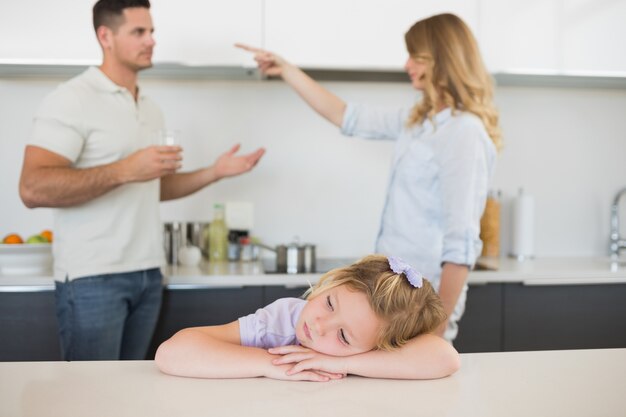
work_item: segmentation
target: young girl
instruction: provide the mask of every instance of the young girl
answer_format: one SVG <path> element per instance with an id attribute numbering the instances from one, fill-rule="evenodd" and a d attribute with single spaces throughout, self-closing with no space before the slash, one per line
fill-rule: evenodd
<path id="1" fill-rule="evenodd" d="M 459 356 L 455 349 L 444 340 L 430 333 L 446 319 L 442 304 L 430 283 L 400 259 L 371 254 L 350 266 L 333 270 L 325 274 L 316 285 L 305 294 L 306 299 L 283 298 L 247 316 L 225 325 L 183 329 L 161 345 L 156 353 L 155 362 L 162 372 L 181 376 L 215 378 L 231 378 L 264 376 L 277 379 L 323 381 L 340 378 L 348 374 L 382 378 L 424 379 L 445 377 L 459 368 Z"/>

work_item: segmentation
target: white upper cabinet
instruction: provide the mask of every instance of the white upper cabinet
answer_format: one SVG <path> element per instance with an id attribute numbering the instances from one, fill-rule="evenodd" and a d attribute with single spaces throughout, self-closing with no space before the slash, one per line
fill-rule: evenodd
<path id="1" fill-rule="evenodd" d="M 569 0 L 563 2 L 562 37 L 562 56 L 563 68 L 566 72 L 581 73 L 611 73 L 616 72 L 626 75 L 626 0 Z"/>
<path id="2" fill-rule="evenodd" d="M 250 57 L 234 48 L 233 43 L 240 42 L 260 46 L 262 42 L 263 0 L 239 0 L 217 1 L 193 0 L 151 0 L 152 12 L 155 28 L 156 47 L 154 57 L 155 62 L 174 62 L 191 65 L 240 66 L 250 63 Z"/>
<path id="3" fill-rule="evenodd" d="M 82 0 L 56 0 L 52 1 L 32 0 L 22 0 L 16 1 L 0 0 L 0 62 L 19 63 L 94 63 L 100 60 L 101 53 L 92 24 L 92 2 Z"/>
<path id="4" fill-rule="evenodd" d="M 488 68 L 493 72 L 550 73 L 559 74 L 598 74 L 616 72 L 626 73 L 626 54 L 623 42 L 626 37 L 626 0 L 480 0 L 480 43 Z"/>
<path id="5" fill-rule="evenodd" d="M 233 47 L 235 41 L 264 47 L 305 68 L 375 70 L 402 70 L 407 57 L 403 35 L 415 21 L 437 13 L 452 12 L 463 18 L 475 34 L 488 69 L 492 72 L 563 74 L 626 75 L 626 55 L 623 44 L 626 37 L 626 0 L 320 0 L 312 1 L 276 0 L 231 0 L 225 1 L 187 0 L 151 0 L 156 42 L 154 63 L 177 63 L 189 65 L 224 67 L 254 66 L 251 55 Z M 101 53 L 92 26 L 92 7 L 96 0 L 0 0 L 0 63 L 91 64 L 101 62 Z"/>
<path id="6" fill-rule="evenodd" d="M 249 62 L 249 58 L 235 50 L 233 43 L 239 41 L 259 45 L 262 41 L 262 0 L 230 0 L 221 2 L 197 0 L 151 0 L 151 9 L 157 43 L 154 54 L 154 63 L 163 62 L 224 66 L 242 65 Z M 101 59 L 101 52 L 92 25 L 92 8 L 96 0 L 22 0 L 16 1 L 0 0 L 0 62 L 19 63 L 98 63 Z"/>
<path id="7" fill-rule="evenodd" d="M 265 0 L 265 47 L 281 55 L 294 64 L 309 68 L 323 68 L 382 69 L 401 70 L 407 57 L 404 34 L 416 20 L 435 14 L 445 12 L 452 12 L 461 16 L 476 32 L 478 13 L 477 0 L 441 0 L 419 1 L 397 0 L 320 0 L 305 2 L 289 0 Z"/>
<path id="8" fill-rule="evenodd" d="M 548 72 L 554 72 L 559 66 L 558 46 L 559 34 L 558 28 L 560 0 L 480 0 L 480 27 L 477 35 L 481 51 L 488 69 L 492 72 L 521 72 L 525 73 Z"/>

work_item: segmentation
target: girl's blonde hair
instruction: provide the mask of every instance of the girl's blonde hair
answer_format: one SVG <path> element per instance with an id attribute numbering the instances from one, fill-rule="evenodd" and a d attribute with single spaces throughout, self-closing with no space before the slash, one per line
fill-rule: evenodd
<path id="1" fill-rule="evenodd" d="M 312 299 L 327 290 L 344 284 L 351 290 L 364 293 L 367 297 L 374 312 L 384 323 L 378 336 L 376 345 L 378 349 L 388 350 L 399 347 L 415 336 L 435 330 L 446 318 L 441 300 L 429 282 L 425 279 L 421 288 L 412 287 L 404 273 L 398 274 L 392 271 L 387 257 L 380 255 L 370 255 L 349 266 L 332 270 L 322 276 L 318 283 L 304 294 L 305 298 Z"/>
<path id="2" fill-rule="evenodd" d="M 472 113 L 480 118 L 497 149 L 500 149 L 502 145 L 500 129 L 498 125 L 498 113 L 493 103 L 493 81 L 486 69 L 481 57 L 476 40 L 463 20 L 452 14 L 438 14 L 417 22 L 405 33 L 405 41 L 410 58 L 426 64 L 426 70 L 422 80 L 424 84 L 423 99 L 412 109 L 408 122 L 409 126 L 421 123 L 427 118 L 432 120 L 433 116 L 443 107 L 450 107 L 453 111 L 460 110 Z"/>

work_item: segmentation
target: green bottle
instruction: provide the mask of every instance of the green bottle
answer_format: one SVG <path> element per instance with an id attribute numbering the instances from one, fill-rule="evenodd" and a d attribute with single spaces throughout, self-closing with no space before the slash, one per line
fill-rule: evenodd
<path id="1" fill-rule="evenodd" d="M 213 219 L 209 226 L 209 243 L 208 247 L 209 253 L 209 261 L 214 262 L 227 261 L 228 257 L 228 229 L 225 220 L 224 204 L 214 204 L 214 214 Z"/>

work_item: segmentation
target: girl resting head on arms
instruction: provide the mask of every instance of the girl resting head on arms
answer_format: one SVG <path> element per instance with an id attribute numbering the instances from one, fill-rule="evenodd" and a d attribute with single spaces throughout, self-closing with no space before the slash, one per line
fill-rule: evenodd
<path id="1" fill-rule="evenodd" d="M 409 267 L 397 258 L 375 255 L 370 255 L 350 266 L 333 270 L 325 274 L 315 286 L 305 294 L 306 303 L 296 324 L 296 336 L 300 344 L 322 353 L 338 356 L 346 356 L 375 349 L 390 350 L 401 346 L 417 335 L 431 332 L 446 319 L 440 299 L 429 282 L 418 275 L 412 275 L 414 284 L 407 277 Z"/>
<path id="2" fill-rule="evenodd" d="M 450 344 L 430 333 L 445 320 L 442 303 L 429 282 L 399 259 L 372 254 L 350 266 L 333 270 L 325 274 L 316 285 L 305 294 L 306 299 L 284 298 L 226 325 L 183 329 L 160 346 L 155 357 L 157 366 L 164 372 L 176 375 L 213 378 L 230 378 L 263 376 L 280 379 L 324 381 L 340 378 L 350 373 L 369 377 L 415 379 L 437 378 L 447 376 L 459 368 L 458 354 Z"/>

